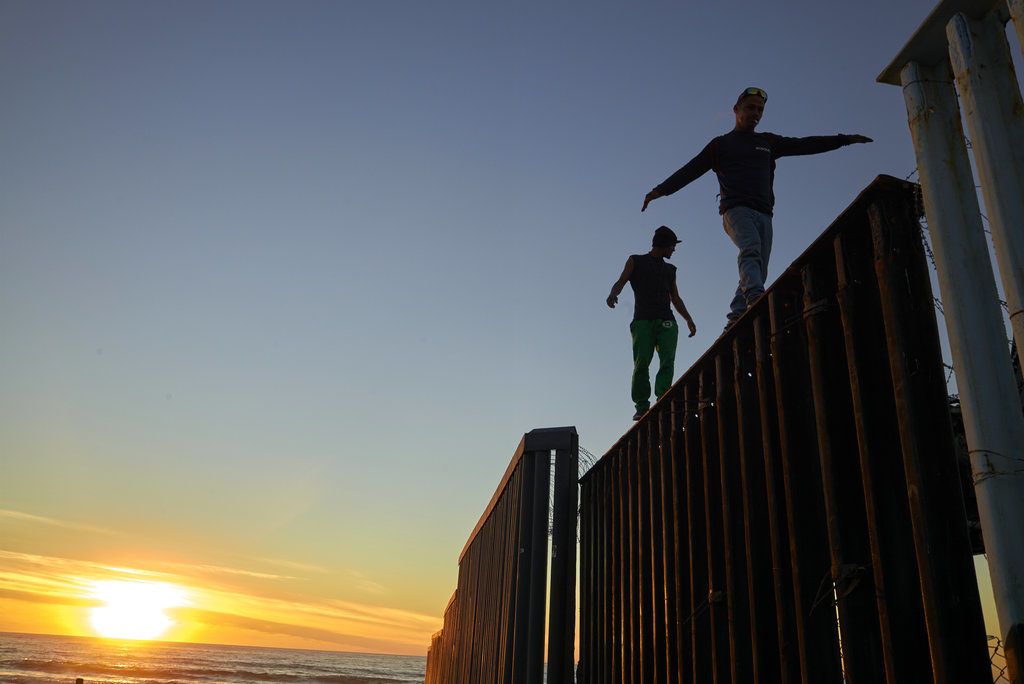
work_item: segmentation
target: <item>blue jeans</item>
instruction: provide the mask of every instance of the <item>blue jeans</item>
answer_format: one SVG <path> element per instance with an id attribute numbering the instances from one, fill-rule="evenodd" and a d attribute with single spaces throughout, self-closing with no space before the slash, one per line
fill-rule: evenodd
<path id="1" fill-rule="evenodd" d="M 741 206 L 732 208 L 726 211 L 723 216 L 724 229 L 739 250 L 738 261 L 739 283 L 730 307 L 730 312 L 727 317 L 730 323 L 738 319 L 754 301 L 764 293 L 764 286 L 767 276 L 773 236 L 771 216 L 751 208 Z"/>

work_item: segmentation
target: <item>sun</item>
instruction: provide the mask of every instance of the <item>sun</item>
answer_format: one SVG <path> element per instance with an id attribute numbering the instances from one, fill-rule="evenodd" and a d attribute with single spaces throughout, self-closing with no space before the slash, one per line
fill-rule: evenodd
<path id="1" fill-rule="evenodd" d="M 111 580 L 95 582 L 92 594 L 94 598 L 101 600 L 105 605 L 91 609 L 90 621 L 98 634 L 107 638 L 141 640 L 153 639 L 159 636 L 175 622 L 164 612 L 169 608 L 187 604 L 183 589 L 170 584 L 157 582 Z"/>

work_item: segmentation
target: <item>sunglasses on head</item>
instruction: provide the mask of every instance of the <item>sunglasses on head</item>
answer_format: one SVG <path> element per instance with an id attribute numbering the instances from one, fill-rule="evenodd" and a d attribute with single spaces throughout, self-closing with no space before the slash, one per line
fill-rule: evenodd
<path id="1" fill-rule="evenodd" d="M 755 87 L 747 87 L 743 92 L 740 97 L 741 99 L 746 96 L 758 96 L 764 99 L 765 102 L 767 102 L 767 93 L 763 89 Z"/>

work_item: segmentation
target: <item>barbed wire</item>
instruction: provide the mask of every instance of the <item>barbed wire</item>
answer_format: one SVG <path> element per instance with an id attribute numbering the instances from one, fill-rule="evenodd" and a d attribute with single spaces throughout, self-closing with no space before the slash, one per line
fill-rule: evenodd
<path id="1" fill-rule="evenodd" d="M 592 468 L 600 458 L 596 456 L 582 445 L 578 445 L 579 459 L 579 471 L 581 476 Z"/>
<path id="2" fill-rule="evenodd" d="M 923 248 L 933 272 L 937 273 L 938 269 L 932 245 L 928 221 L 922 210 L 918 220 L 921 230 L 921 237 Z M 938 314 L 945 318 L 944 306 L 942 300 L 933 294 L 933 305 Z M 946 375 L 946 384 L 948 389 L 955 372 L 954 367 L 944 361 L 943 366 L 948 371 Z M 905 176 L 904 180 L 915 182 L 920 181 L 919 167 L 915 167 L 912 171 Z M 1000 308 L 1008 315 L 1009 311 L 1008 301 L 997 297 Z M 951 407 L 959 404 L 959 396 L 951 393 L 949 397 Z M 978 212 L 984 224 L 990 224 L 989 219 L 983 212 Z M 984 232 L 992 239 L 992 234 L 987 225 L 983 225 Z M 965 144 L 968 149 L 972 149 L 971 140 L 965 137 Z M 1013 340 L 1008 338 L 1006 342 L 1012 346 Z M 919 202 L 923 203 L 923 198 L 918 195 Z M 980 190 L 980 185 L 975 187 Z M 911 180 L 917 177 L 916 181 Z M 1017 356 L 1011 352 L 1012 356 Z"/>
<path id="3" fill-rule="evenodd" d="M 593 467 L 600 458 L 583 446 L 584 445 L 577 445 L 578 453 L 578 469 L 579 477 L 581 477 Z M 576 529 L 577 542 L 580 542 L 581 525 L 577 524 Z M 553 521 L 549 519 L 549 535 L 552 533 Z M 577 521 L 582 513 L 578 503 L 577 512 Z"/>

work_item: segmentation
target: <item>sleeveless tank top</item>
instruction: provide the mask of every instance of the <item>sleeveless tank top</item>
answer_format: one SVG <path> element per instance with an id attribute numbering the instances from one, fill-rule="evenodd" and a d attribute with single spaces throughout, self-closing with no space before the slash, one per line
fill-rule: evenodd
<path id="1" fill-rule="evenodd" d="M 646 254 L 641 255 L 632 255 L 633 269 L 629 281 L 634 293 L 635 302 L 634 311 L 634 320 L 651 320 L 656 319 L 673 320 L 670 303 L 671 287 L 675 280 L 676 267 L 659 258 Z"/>

